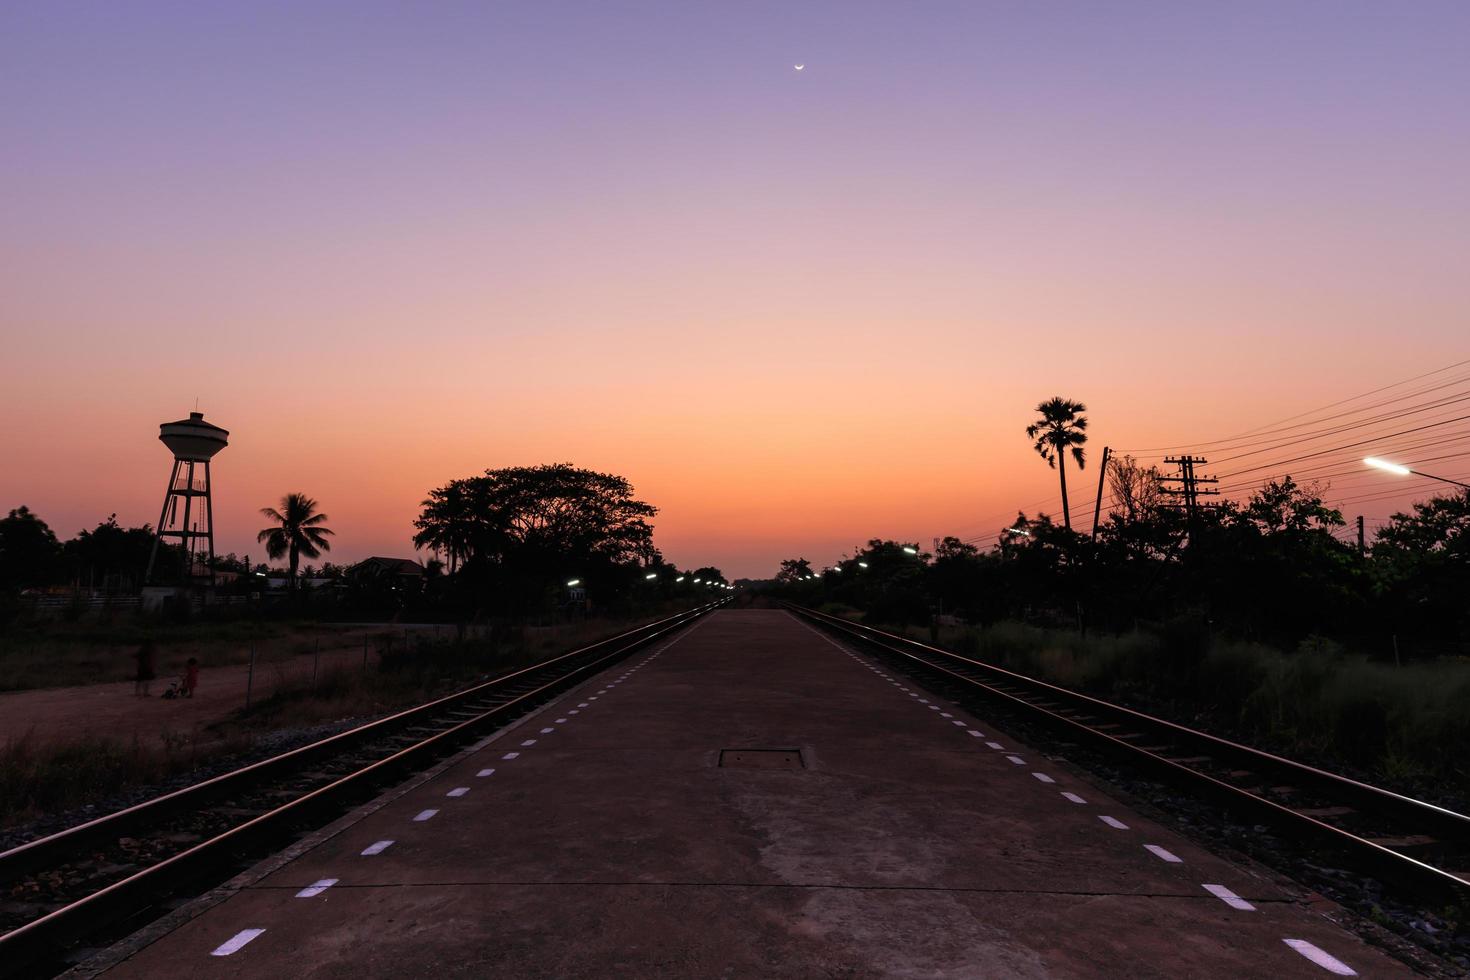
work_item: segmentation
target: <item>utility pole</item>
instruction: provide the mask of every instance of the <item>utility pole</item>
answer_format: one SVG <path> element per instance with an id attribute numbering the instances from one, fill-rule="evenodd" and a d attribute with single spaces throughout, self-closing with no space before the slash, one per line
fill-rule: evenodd
<path id="1" fill-rule="evenodd" d="M 1200 502 L 1200 497 L 1217 496 L 1220 491 L 1212 489 L 1200 489 L 1200 485 L 1219 483 L 1215 477 L 1200 477 L 1195 470 L 1196 464 L 1208 464 L 1205 458 L 1187 455 L 1166 457 L 1164 463 L 1178 465 L 1180 475 L 1176 477 L 1159 477 L 1161 483 L 1180 483 L 1180 488 L 1162 488 L 1162 492 L 1181 501 L 1177 506 L 1183 506 L 1192 525 L 1197 522 L 1200 510 L 1214 505 Z"/>
<path id="2" fill-rule="evenodd" d="M 1365 520 L 1363 515 L 1358 515 L 1356 519 L 1357 541 L 1358 552 L 1360 557 L 1364 557 L 1366 552 L 1365 545 Z"/>
<path id="3" fill-rule="evenodd" d="M 1098 487 L 1094 513 L 1094 517 L 1091 537 L 1095 540 L 1100 518 L 1101 497 L 1110 457 L 1110 447 L 1104 446 L 1099 473 Z"/>

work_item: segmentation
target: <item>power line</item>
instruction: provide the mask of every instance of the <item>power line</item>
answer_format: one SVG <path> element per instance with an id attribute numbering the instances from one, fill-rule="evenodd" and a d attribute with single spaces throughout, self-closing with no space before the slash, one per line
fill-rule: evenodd
<path id="1" fill-rule="evenodd" d="M 1423 379 L 1470 364 L 1470 357 L 1449 365 L 1356 395 L 1301 413 L 1281 419 L 1214 441 L 1130 450 L 1117 450 L 1126 453 L 1139 453 L 1162 452 L 1211 446 L 1255 435 L 1263 434 L 1263 430 L 1317 414 L 1321 412 Z"/>

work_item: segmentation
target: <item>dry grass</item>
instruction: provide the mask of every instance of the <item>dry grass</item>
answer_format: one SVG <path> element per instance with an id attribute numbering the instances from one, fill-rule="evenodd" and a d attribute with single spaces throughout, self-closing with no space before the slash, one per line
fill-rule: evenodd
<path id="1" fill-rule="evenodd" d="M 177 623 L 150 620 L 134 615 L 107 622 L 57 623 L 11 628 L 0 633 L 0 692 L 131 680 L 135 669 L 134 654 L 145 640 L 152 639 L 156 648 L 156 671 L 161 678 L 181 672 L 188 657 L 196 657 L 204 669 L 247 662 L 254 644 L 259 664 L 285 661 L 320 648 L 323 653 L 360 648 L 365 637 L 386 631 L 307 622 L 238 620 Z"/>
<path id="2" fill-rule="evenodd" d="M 1212 636 L 1187 623 L 1111 636 L 1089 635 L 1004 623 L 989 628 L 945 627 L 940 630 L 940 645 L 989 663 L 1216 731 L 1288 755 L 1463 805 L 1470 792 L 1470 663 L 1454 660 L 1397 665 L 1347 653 L 1330 641 L 1313 639 L 1290 651 Z M 909 629 L 907 635 L 929 642 L 928 630 Z"/>
<path id="3" fill-rule="evenodd" d="M 212 758 L 242 750 L 245 745 L 236 741 L 200 740 L 196 735 L 165 732 L 160 739 L 120 739 L 89 736 L 59 741 L 44 741 L 30 735 L 0 743 L 0 826 L 9 826 L 96 801 L 134 786 L 153 784 L 193 769 Z"/>
<path id="4" fill-rule="evenodd" d="M 418 634 L 406 647 L 401 633 L 380 630 L 370 635 L 370 665 L 324 669 L 314 680 L 298 671 L 288 675 L 279 663 L 274 692 L 199 733 L 164 732 L 159 739 L 91 737 L 43 741 L 32 734 L 0 744 L 0 826 L 8 826 L 96 801 L 133 787 L 152 785 L 211 761 L 247 750 L 262 734 L 332 721 L 370 718 L 402 709 L 621 633 L 660 614 L 633 621 L 598 620 L 504 632 L 493 640 L 456 640 L 451 630 Z M 276 634 L 281 647 L 297 653 L 311 652 L 312 631 L 295 625 Z M 238 641 L 238 635 L 224 629 L 210 635 L 221 644 Z"/>

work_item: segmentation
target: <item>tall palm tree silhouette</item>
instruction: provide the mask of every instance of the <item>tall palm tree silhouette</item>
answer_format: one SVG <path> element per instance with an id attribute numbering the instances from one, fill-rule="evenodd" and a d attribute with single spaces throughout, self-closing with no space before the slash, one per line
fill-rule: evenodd
<path id="1" fill-rule="evenodd" d="M 256 540 L 265 544 L 269 557 L 276 560 L 288 554 L 291 589 L 294 593 L 297 586 L 297 573 L 300 554 L 312 560 L 320 557 L 321 551 L 330 551 L 330 543 L 326 537 L 335 534 L 331 529 L 321 526 L 328 517 L 324 514 L 316 513 L 317 501 L 301 493 L 291 493 L 282 498 L 280 510 L 270 507 L 262 508 L 260 513 L 278 525 L 260 530 Z"/>
<path id="2" fill-rule="evenodd" d="M 1079 469 L 1085 468 L 1085 453 L 1082 446 L 1087 440 L 1086 428 L 1088 420 L 1081 413 L 1086 411 L 1085 405 L 1059 397 L 1054 397 L 1036 406 L 1041 418 L 1026 427 L 1027 436 L 1035 440 L 1034 448 L 1050 466 L 1059 470 L 1064 520 L 1067 530 L 1071 530 L 1069 506 L 1065 468 L 1065 458 L 1069 449 Z"/>

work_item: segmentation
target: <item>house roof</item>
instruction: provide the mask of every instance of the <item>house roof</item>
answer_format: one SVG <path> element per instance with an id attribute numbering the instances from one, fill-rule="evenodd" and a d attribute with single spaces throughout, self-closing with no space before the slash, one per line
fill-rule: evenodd
<path id="1" fill-rule="evenodd" d="M 420 576 L 424 574 L 424 567 L 413 559 L 374 556 L 364 560 L 361 564 L 374 564 L 398 575 L 411 575 Z"/>

